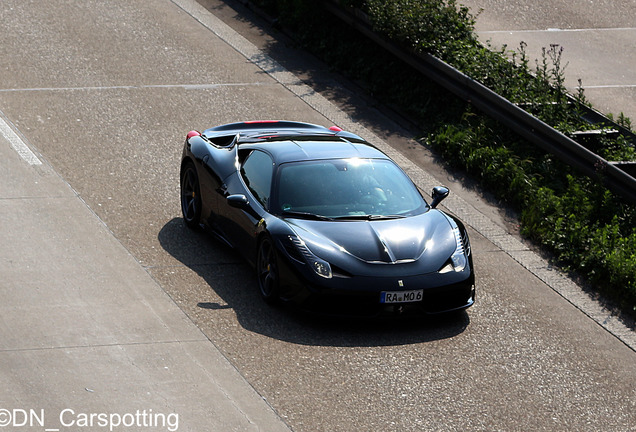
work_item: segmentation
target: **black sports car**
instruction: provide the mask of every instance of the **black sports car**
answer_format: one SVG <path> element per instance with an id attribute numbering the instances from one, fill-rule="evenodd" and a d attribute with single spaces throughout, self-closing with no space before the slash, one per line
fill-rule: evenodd
<path id="1" fill-rule="evenodd" d="M 389 157 L 358 136 L 335 127 L 330 128 L 304 123 L 285 121 L 258 121 L 227 124 L 200 132 L 192 131 L 187 134 L 180 171 L 181 203 L 184 221 L 189 228 L 204 227 L 243 255 L 256 269 L 260 293 L 267 302 L 292 301 L 310 309 L 349 313 L 364 311 L 374 313 L 414 310 L 427 313 L 437 313 L 468 308 L 474 303 L 475 294 L 472 256 L 466 228 L 458 219 L 435 208 L 450 192 L 444 187 L 433 188 L 431 204 L 427 203 L 411 180 Z"/>

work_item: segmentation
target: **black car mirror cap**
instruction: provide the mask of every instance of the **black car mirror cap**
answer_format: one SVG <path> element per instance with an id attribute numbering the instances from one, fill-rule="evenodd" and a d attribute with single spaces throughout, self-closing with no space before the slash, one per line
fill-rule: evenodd
<path id="1" fill-rule="evenodd" d="M 232 194 L 234 195 L 230 195 L 226 198 L 229 205 L 231 207 L 247 210 L 249 207 L 249 202 L 246 196 L 241 194 Z"/>
<path id="2" fill-rule="evenodd" d="M 245 195 L 241 194 L 234 194 L 226 196 L 226 199 L 229 206 L 235 208 L 242 210 L 252 217 L 258 220 L 262 217 L 261 216 L 258 211 L 253 208 L 248 199 Z"/>
<path id="3" fill-rule="evenodd" d="M 449 189 L 443 186 L 438 186 L 433 188 L 432 193 L 432 198 L 431 207 L 434 208 L 449 195 L 450 191 Z"/>

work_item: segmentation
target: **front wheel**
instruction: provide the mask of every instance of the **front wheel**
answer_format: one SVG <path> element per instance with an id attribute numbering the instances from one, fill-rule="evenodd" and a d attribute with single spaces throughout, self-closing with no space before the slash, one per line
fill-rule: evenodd
<path id="1" fill-rule="evenodd" d="M 271 304 L 276 303 L 279 299 L 279 277 L 276 253 L 274 246 L 270 238 L 264 238 L 261 242 L 258 249 L 257 264 L 257 275 L 259 288 L 261 295 L 266 302 Z"/>
<path id="2" fill-rule="evenodd" d="M 188 162 L 182 169 L 180 185 L 181 205 L 182 213 L 184 221 L 188 228 L 193 229 L 198 228 L 200 223 L 202 202 L 200 192 L 200 186 L 197 172 L 193 162 Z"/>

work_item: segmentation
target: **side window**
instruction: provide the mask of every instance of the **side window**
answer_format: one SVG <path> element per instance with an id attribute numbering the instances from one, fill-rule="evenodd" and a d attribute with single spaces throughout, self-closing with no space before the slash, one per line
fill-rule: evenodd
<path id="1" fill-rule="evenodd" d="M 273 162 L 270 156 L 261 151 L 255 150 L 246 159 L 241 168 L 241 174 L 246 184 L 251 192 L 262 205 L 267 208 L 270 195 L 272 181 L 273 167 Z"/>

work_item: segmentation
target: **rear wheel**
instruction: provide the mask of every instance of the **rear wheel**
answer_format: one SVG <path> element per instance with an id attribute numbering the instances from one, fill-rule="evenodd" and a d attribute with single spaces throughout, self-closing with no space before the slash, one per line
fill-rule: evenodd
<path id="1" fill-rule="evenodd" d="M 194 229 L 199 227 L 201 216 L 201 208 L 202 204 L 200 192 L 200 186 L 196 168 L 192 162 L 188 162 L 182 169 L 180 185 L 181 185 L 181 208 L 184 221 L 188 228 Z"/>
<path id="2" fill-rule="evenodd" d="M 271 304 L 276 303 L 279 299 L 279 275 L 275 248 L 270 238 L 266 237 L 261 242 L 258 249 L 257 264 L 257 275 L 259 288 L 261 295 L 265 301 Z"/>

